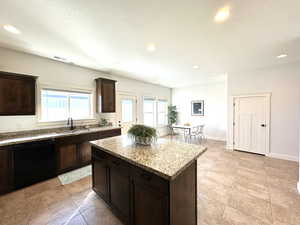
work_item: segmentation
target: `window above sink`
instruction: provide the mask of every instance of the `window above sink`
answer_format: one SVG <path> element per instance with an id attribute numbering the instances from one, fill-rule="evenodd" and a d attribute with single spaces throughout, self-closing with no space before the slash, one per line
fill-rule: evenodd
<path id="1" fill-rule="evenodd" d="M 93 100 L 91 92 L 81 92 L 60 90 L 48 89 L 41 89 L 40 94 L 40 122 L 54 122 L 65 121 L 71 117 L 75 120 L 88 120 L 93 119 L 93 105 L 92 107 Z"/>

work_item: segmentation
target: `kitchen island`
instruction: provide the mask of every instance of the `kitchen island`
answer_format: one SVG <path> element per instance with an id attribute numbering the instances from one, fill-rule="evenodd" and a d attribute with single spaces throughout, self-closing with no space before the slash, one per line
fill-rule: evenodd
<path id="1" fill-rule="evenodd" d="M 189 144 L 166 139 L 158 139 L 157 143 L 147 146 L 136 145 L 126 136 L 115 137 L 91 142 L 92 146 L 93 184 L 93 190 L 109 205 L 116 216 L 126 225 L 197 225 L 197 158 L 207 149 L 201 146 Z"/>

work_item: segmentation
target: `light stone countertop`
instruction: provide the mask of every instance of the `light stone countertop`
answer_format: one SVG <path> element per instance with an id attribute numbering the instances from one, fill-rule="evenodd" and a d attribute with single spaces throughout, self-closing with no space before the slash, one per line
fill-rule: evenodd
<path id="1" fill-rule="evenodd" d="M 8 137 L 0 140 L 0 147 L 18 144 L 26 143 L 34 141 L 48 140 L 49 139 L 64 137 L 69 136 L 73 136 L 83 134 L 91 133 L 108 130 L 120 129 L 120 127 L 95 127 L 97 128 L 84 129 L 80 129 L 71 131 L 71 130 L 66 131 L 50 132 L 52 133 L 35 134 L 17 137 L 11 137 L 13 138 Z"/>
<path id="2" fill-rule="evenodd" d="M 169 139 L 158 139 L 157 142 L 149 146 L 135 145 L 131 139 L 124 135 L 122 136 L 115 137 L 94 141 L 91 142 L 93 146 L 101 150 L 114 156 L 124 160 L 134 165 L 144 169 L 161 177 L 168 180 L 173 180 L 183 171 L 197 159 L 200 155 L 206 151 L 206 148 L 200 145 L 196 145 L 192 144 L 184 143 Z"/>

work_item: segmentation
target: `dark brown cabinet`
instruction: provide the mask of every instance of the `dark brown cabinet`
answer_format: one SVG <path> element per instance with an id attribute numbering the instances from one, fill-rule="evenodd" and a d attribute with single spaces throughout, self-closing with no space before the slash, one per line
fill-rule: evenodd
<path id="1" fill-rule="evenodd" d="M 57 147 L 58 157 L 58 170 L 62 172 L 73 168 L 77 166 L 78 162 L 78 158 L 77 145 L 75 144 L 62 144 L 64 145 L 60 145 Z"/>
<path id="2" fill-rule="evenodd" d="M 6 193 L 50 178 L 62 173 L 78 168 L 82 167 L 91 163 L 91 146 L 89 141 L 120 135 L 121 133 L 121 128 L 117 128 L 115 129 L 98 131 L 90 133 L 67 136 L 49 140 L 32 142 L 1 147 L 0 148 L 0 194 Z M 102 188 L 106 186 L 103 182 L 109 183 L 105 179 L 106 167 L 101 164 L 97 164 L 96 168 L 98 172 L 102 170 L 104 175 L 95 182 L 100 183 L 99 187 L 102 192 L 108 195 L 108 186 L 105 192 Z"/>
<path id="3" fill-rule="evenodd" d="M 94 140 L 101 139 L 108 137 L 116 136 L 121 135 L 121 129 L 115 129 L 111 130 L 108 130 L 97 132 L 65 137 L 59 138 L 55 141 L 56 149 L 57 153 L 58 169 L 59 174 L 87 165 L 91 163 L 91 146 L 89 142 Z"/>
<path id="4" fill-rule="evenodd" d="M 91 161 L 91 146 L 89 142 L 85 142 L 81 143 L 77 145 L 79 156 L 79 161 L 83 164 L 90 163 Z"/>
<path id="5" fill-rule="evenodd" d="M 0 72 L 0 115 L 35 115 L 36 109 L 36 78 L 38 77 L 24 75 L 5 72 Z"/>
<path id="6" fill-rule="evenodd" d="M 117 214 L 121 217 L 123 221 L 129 222 L 130 206 L 130 201 L 129 197 L 130 191 L 130 187 L 129 172 L 128 167 L 118 160 L 116 159 L 112 159 L 111 164 L 109 168 L 110 193 L 110 201 L 112 206 L 115 210 Z"/>
<path id="7" fill-rule="evenodd" d="M 93 177 L 93 188 L 104 200 L 108 202 L 109 200 L 109 189 L 108 185 L 109 181 L 108 168 L 105 161 L 102 158 L 95 156 L 93 161 L 93 165 L 92 167 L 93 173 L 97 173 L 99 175 L 95 177 Z"/>
<path id="8" fill-rule="evenodd" d="M 93 189 L 100 197 L 104 199 L 111 208 L 114 213 L 125 225 L 197 225 L 197 198 L 196 193 L 197 165 L 196 161 L 194 162 L 173 180 L 167 180 L 127 162 L 95 147 L 92 147 L 93 184 Z"/>
<path id="9" fill-rule="evenodd" d="M 12 155 L 12 151 L 0 149 L 0 193 L 4 193 L 9 191 L 13 189 L 13 183 L 12 179 L 13 175 L 13 170 L 12 165 L 13 167 L 12 161 L 13 163 Z"/>
<path id="10" fill-rule="evenodd" d="M 116 112 L 116 91 L 115 84 L 116 86 L 116 81 L 102 78 L 98 78 L 97 80 L 96 78 L 96 109 L 97 113 L 111 113 Z"/>
<path id="11" fill-rule="evenodd" d="M 133 198 L 132 211 L 132 225 L 164 225 L 168 224 L 168 214 L 166 209 L 168 208 L 168 197 L 166 193 L 161 192 L 146 185 L 147 183 L 136 180 L 133 180 L 132 187 Z M 148 209 L 151 208 L 151 210 Z"/>
<path id="12" fill-rule="evenodd" d="M 127 164 L 118 159 L 107 154 L 103 152 L 97 151 L 93 151 L 92 156 L 92 160 L 93 174 L 97 174 L 97 176 L 93 176 L 93 190 L 98 194 L 110 205 L 114 211 L 126 224 L 129 223 L 130 213 L 130 187 L 129 168 Z"/>

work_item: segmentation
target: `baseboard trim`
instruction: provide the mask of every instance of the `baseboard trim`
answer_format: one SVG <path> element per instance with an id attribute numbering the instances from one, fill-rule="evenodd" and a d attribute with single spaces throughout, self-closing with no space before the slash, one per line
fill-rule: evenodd
<path id="1" fill-rule="evenodd" d="M 275 153 L 271 153 L 267 155 L 268 157 L 280 159 L 292 161 L 298 162 L 299 160 L 300 159 L 296 156 L 292 156 L 284 154 Z"/>
<path id="2" fill-rule="evenodd" d="M 225 139 L 218 137 L 206 136 L 206 139 L 218 141 L 226 142 L 226 139 Z"/>
<path id="3" fill-rule="evenodd" d="M 228 150 L 229 150 L 233 151 L 234 149 L 233 145 L 228 145 L 227 143 L 226 148 Z"/>

